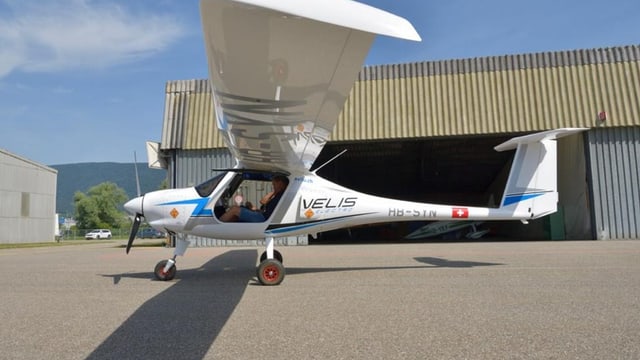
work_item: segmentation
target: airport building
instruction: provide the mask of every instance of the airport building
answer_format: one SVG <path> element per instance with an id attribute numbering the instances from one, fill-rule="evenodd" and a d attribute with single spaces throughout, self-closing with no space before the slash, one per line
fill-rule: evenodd
<path id="1" fill-rule="evenodd" d="M 56 216 L 56 198 L 57 170 L 31 161 L 4 150 L 0 148 L 0 243 L 25 243 L 55 241 Z"/>
<path id="2" fill-rule="evenodd" d="M 493 147 L 514 136 L 561 127 L 588 127 L 591 131 L 558 140 L 559 212 L 525 225 L 518 222 L 487 222 L 487 239 L 640 239 L 640 45 L 620 47 L 372 66 L 362 68 L 329 141 L 316 162 L 317 166 L 347 148 L 346 153 L 318 172 L 325 178 L 358 191 L 393 198 L 433 203 L 490 206 L 500 201 L 513 154 L 494 152 Z M 217 129 L 208 80 L 173 80 L 167 83 L 162 136 L 158 149 L 163 165 L 167 168 L 171 187 L 193 186 L 213 176 L 212 169 L 230 168 L 234 163 Z M 366 227 L 325 235 L 327 240 L 332 237 L 351 237 L 355 241 L 397 241 L 422 224 L 400 223 Z M 225 245 L 225 241 L 196 239 L 196 245 Z M 306 239 L 286 240 L 289 244 L 306 243 Z"/>

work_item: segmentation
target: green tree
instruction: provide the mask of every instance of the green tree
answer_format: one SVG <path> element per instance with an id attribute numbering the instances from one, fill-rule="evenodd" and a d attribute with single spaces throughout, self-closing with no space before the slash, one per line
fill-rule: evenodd
<path id="1" fill-rule="evenodd" d="M 160 184 L 158 189 L 161 190 L 167 189 L 169 188 L 168 183 L 168 178 L 166 178 L 160 183 L 162 184 Z"/>
<path id="2" fill-rule="evenodd" d="M 87 194 L 80 192 L 75 192 L 74 197 L 75 217 L 78 227 L 82 229 L 101 228 L 124 228 L 129 226 L 129 220 L 125 212 L 120 210 L 121 206 L 128 198 L 125 191 L 114 183 L 108 182 L 104 182 L 89 189 Z"/>

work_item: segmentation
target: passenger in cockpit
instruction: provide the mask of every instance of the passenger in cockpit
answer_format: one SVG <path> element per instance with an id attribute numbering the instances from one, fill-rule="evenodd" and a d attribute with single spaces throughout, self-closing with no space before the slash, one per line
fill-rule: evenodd
<path id="1" fill-rule="evenodd" d="M 220 218 L 221 221 L 226 222 L 265 222 L 271 215 L 285 190 L 288 185 L 289 181 L 287 177 L 281 175 L 277 175 L 272 178 L 273 191 L 264 196 L 260 201 L 261 206 L 261 210 L 252 210 L 243 206 L 234 206 L 228 209 Z"/>

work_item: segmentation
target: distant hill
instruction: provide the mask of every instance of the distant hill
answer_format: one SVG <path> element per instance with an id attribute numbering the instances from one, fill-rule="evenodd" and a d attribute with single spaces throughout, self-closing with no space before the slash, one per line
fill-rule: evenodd
<path id="1" fill-rule="evenodd" d="M 130 199 L 135 197 L 137 192 L 136 187 L 135 172 L 134 163 L 116 163 L 105 162 L 101 163 L 83 163 L 56 165 L 49 165 L 58 171 L 57 185 L 56 212 L 65 215 L 72 215 L 74 211 L 73 202 L 73 197 L 76 191 L 86 192 L 92 187 L 101 183 L 109 181 L 124 189 Z M 144 164 L 138 163 L 138 170 L 140 181 L 141 193 L 158 190 L 162 182 L 166 177 L 166 170 L 150 169 Z"/>

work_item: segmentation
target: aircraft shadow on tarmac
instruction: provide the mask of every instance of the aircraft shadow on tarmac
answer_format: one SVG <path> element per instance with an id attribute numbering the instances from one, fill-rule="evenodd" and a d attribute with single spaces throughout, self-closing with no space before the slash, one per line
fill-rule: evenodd
<path id="1" fill-rule="evenodd" d="M 255 278 L 256 250 L 242 250 L 229 251 L 214 258 L 197 269 L 178 269 L 177 278 L 170 287 L 144 303 L 90 354 L 86 359 L 132 359 L 155 358 L 180 359 L 203 359 L 241 299 L 249 282 Z M 146 273 L 128 273 L 104 276 L 113 277 L 115 285 L 123 278 L 153 278 L 153 272 Z"/>
<path id="2" fill-rule="evenodd" d="M 441 258 L 429 257 L 414 257 L 415 261 L 426 264 L 427 265 L 412 265 L 390 266 L 355 267 L 327 267 L 313 268 L 291 267 L 287 267 L 286 270 L 287 275 L 291 275 L 312 273 L 331 272 L 360 271 L 373 270 L 391 270 L 414 269 L 451 268 L 468 268 L 484 266 L 492 266 L 505 265 L 500 263 L 478 262 L 469 261 L 449 260 Z"/>
<path id="3" fill-rule="evenodd" d="M 501 263 L 477 262 L 471 261 L 449 260 L 441 258 L 431 257 L 415 257 L 414 259 L 419 262 L 431 265 L 430 267 L 458 268 L 468 268 L 484 266 L 488 266 L 505 265 Z"/>
<path id="4" fill-rule="evenodd" d="M 202 359 L 210 349 L 213 343 L 241 299 L 248 285 L 258 285 L 255 275 L 255 267 L 257 256 L 256 250 L 230 250 L 212 259 L 199 268 L 179 270 L 172 285 L 143 304 L 88 356 L 87 359 L 138 359 L 145 358 Z M 425 268 L 468 268 L 472 267 L 501 265 L 503 264 L 452 260 L 430 257 L 417 257 L 413 259 L 426 265 L 391 266 L 310 268 L 296 267 L 287 268 L 287 275 L 328 272 L 379 270 L 395 270 Z M 124 278 L 153 279 L 153 272 L 127 273 L 103 276 L 112 277 L 115 286 Z"/>

